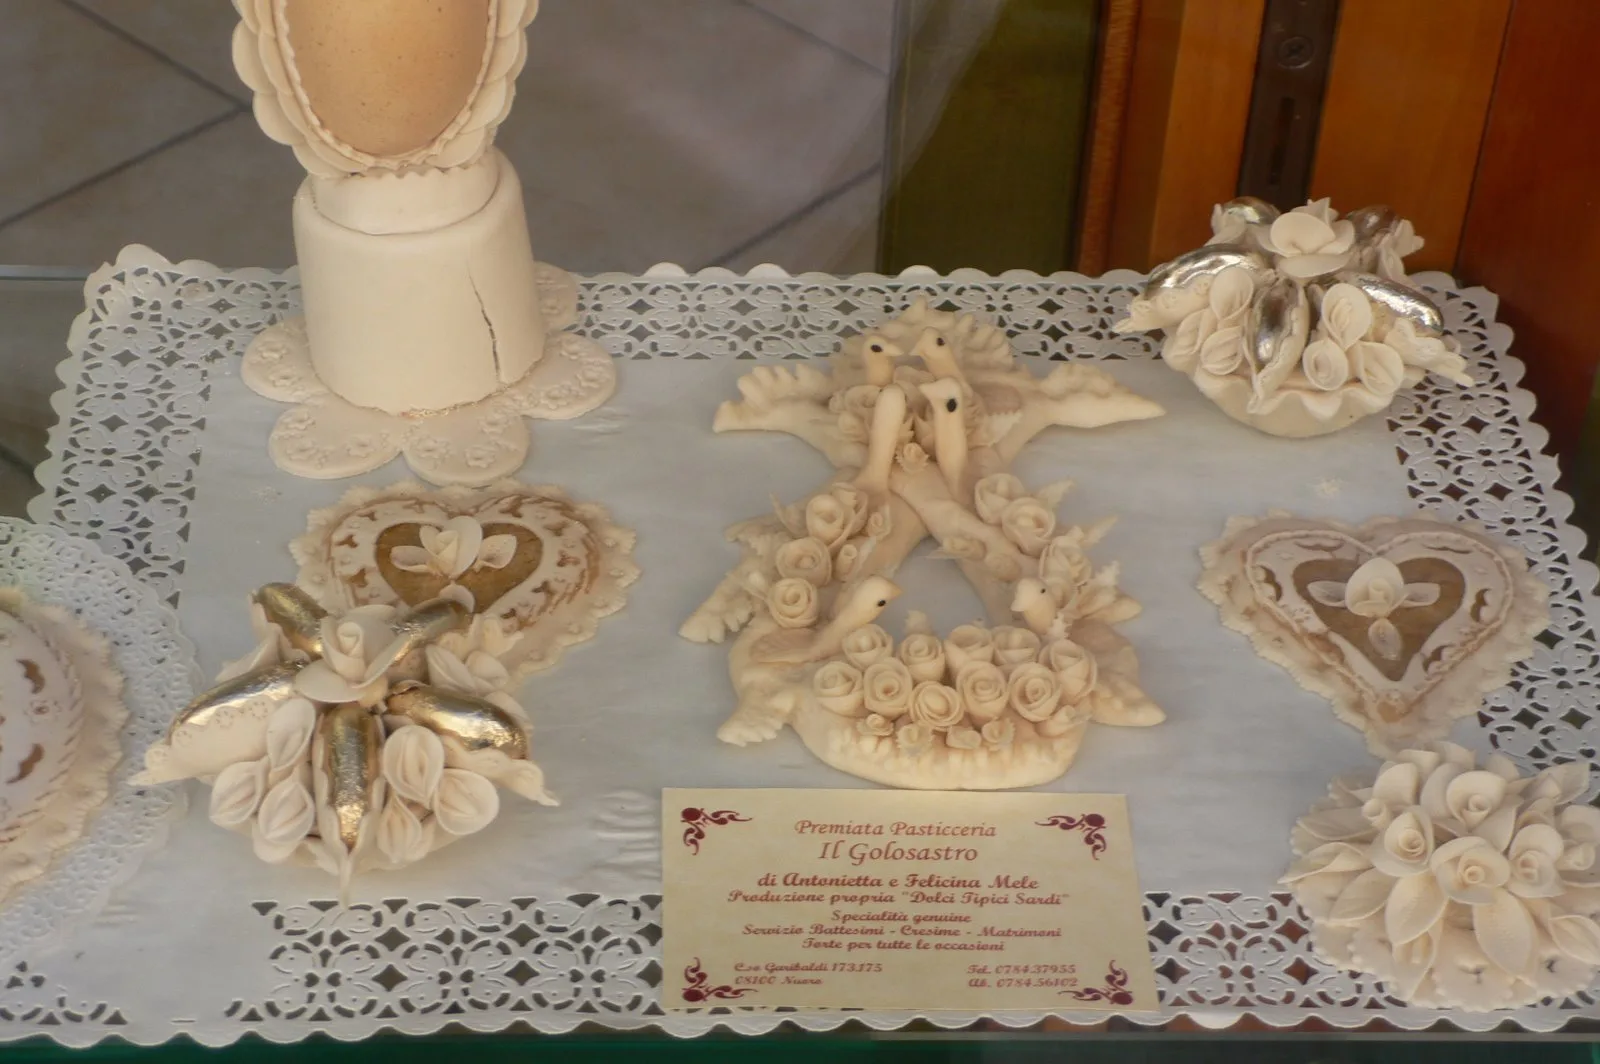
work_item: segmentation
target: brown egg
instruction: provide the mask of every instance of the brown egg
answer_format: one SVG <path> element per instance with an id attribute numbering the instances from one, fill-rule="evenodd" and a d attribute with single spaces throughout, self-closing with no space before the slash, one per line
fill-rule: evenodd
<path id="1" fill-rule="evenodd" d="M 469 103 L 488 49 L 492 0 L 287 0 L 284 15 L 294 63 L 311 109 L 333 135 L 350 146 L 378 157 L 398 156 L 428 146 Z"/>

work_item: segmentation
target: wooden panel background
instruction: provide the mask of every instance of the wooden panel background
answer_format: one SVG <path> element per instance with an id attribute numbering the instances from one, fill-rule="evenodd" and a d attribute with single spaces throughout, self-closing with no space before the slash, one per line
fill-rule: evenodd
<path id="1" fill-rule="evenodd" d="M 1144 270 L 1204 242 L 1210 235 L 1210 207 L 1234 196 L 1251 93 L 1265 0 L 1141 0 L 1106 265 Z"/>
<path id="2" fill-rule="evenodd" d="M 1461 243 L 1458 271 L 1465 283 L 1486 285 L 1501 297 L 1499 317 L 1515 330 L 1514 353 L 1528 365 L 1527 383 L 1539 399 L 1538 420 L 1548 428 L 1567 473 L 1579 471 L 1584 481 L 1600 482 L 1595 455 L 1578 451 L 1600 355 L 1600 333 L 1595 326 L 1595 306 L 1600 300 L 1600 74 L 1594 43 L 1600 40 L 1600 4 L 1590 0 L 1519 0 L 1512 14 Z"/>
<path id="3" fill-rule="evenodd" d="M 1101 7 L 1095 78 L 1079 217 L 1079 229 L 1074 269 L 1089 275 L 1097 275 L 1108 269 L 1111 223 L 1121 151 L 1127 131 L 1125 126 L 1141 0 L 1105 0 Z"/>
<path id="4" fill-rule="evenodd" d="M 1512 0 L 1343 0 L 1310 186 L 1313 199 L 1328 195 L 1340 212 L 1375 203 L 1386 203 L 1411 220 L 1427 245 L 1407 262 L 1409 270 L 1453 270 Z M 1563 0 L 1537 0 L 1533 6 L 1561 6 Z"/>

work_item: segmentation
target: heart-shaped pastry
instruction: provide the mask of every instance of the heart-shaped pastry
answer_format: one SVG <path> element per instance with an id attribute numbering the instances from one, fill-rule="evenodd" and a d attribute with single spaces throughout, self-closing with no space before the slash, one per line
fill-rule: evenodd
<path id="1" fill-rule="evenodd" d="M 1478 711 L 1485 693 L 1508 682 L 1510 665 L 1531 655 L 1535 638 L 1549 623 L 1547 586 L 1530 572 L 1523 554 L 1475 530 L 1426 517 L 1378 518 L 1357 527 L 1274 512 L 1265 518 L 1234 518 L 1220 540 L 1203 548 L 1200 590 L 1219 606 L 1225 625 L 1249 636 L 1260 655 L 1287 668 L 1303 686 L 1330 699 L 1341 719 L 1367 733 L 1370 748 L 1379 754 L 1446 736 L 1454 720 Z"/>
<path id="2" fill-rule="evenodd" d="M 413 606 L 438 597 L 453 598 L 478 614 L 498 621 L 518 644 L 502 657 L 520 676 L 552 666 L 565 648 L 593 637 L 599 619 L 620 609 L 639 570 L 631 557 L 635 534 L 612 524 L 603 506 L 570 501 L 560 489 L 503 481 L 483 489 L 430 488 L 409 481 L 381 490 L 354 488 L 336 506 L 310 514 L 307 532 L 290 545 L 300 568 L 297 583 L 331 613 L 374 604 Z"/>
<path id="3" fill-rule="evenodd" d="M 121 698 L 122 679 L 111 662 L 109 643 L 64 609 L 32 601 L 19 587 L 0 587 L 0 904 L 18 884 L 43 873 L 56 854 L 76 840 L 107 794 L 112 770 L 122 756 L 119 735 L 128 715 Z"/>

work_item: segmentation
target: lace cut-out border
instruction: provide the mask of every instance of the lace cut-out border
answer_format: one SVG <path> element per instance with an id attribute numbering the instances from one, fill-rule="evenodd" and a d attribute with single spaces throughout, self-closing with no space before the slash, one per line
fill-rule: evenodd
<path id="1" fill-rule="evenodd" d="M 86 309 L 74 324 L 54 406 L 60 416 L 30 514 L 99 541 L 175 604 L 212 370 L 227 370 L 255 331 L 298 310 L 295 271 L 223 270 L 201 262 L 174 263 L 135 245 L 86 283 Z M 1516 668 L 1511 686 L 1492 694 L 1478 720 L 1494 745 L 1528 767 L 1600 755 L 1600 665 L 1594 602 L 1595 566 L 1582 558 L 1583 535 L 1567 523 L 1573 503 L 1555 488 L 1556 465 L 1542 450 L 1549 437 L 1531 419 L 1534 398 L 1519 386 L 1524 367 L 1508 353 L 1510 330 L 1494 322 L 1495 296 L 1423 274 L 1481 379 L 1471 390 L 1423 384 L 1397 400 L 1386 415 L 1413 500 L 1444 518 L 1472 520 L 1520 547 L 1552 589 L 1553 622 L 1537 655 Z M 1018 352 L 1050 360 L 1154 358 L 1149 338 L 1110 332 L 1141 278 L 1122 270 L 1096 280 L 1073 274 L 908 271 L 896 277 L 801 275 L 761 266 L 744 276 L 713 268 L 693 276 L 668 264 L 639 277 L 609 274 L 582 281 L 580 328 L 619 358 L 786 360 L 826 355 L 841 332 L 861 329 L 924 294 L 937 306 L 970 310 L 1004 323 Z M 430 1031 L 454 1020 L 488 1031 L 524 1020 L 541 1030 L 565 1030 L 590 1019 L 625 1028 L 657 1023 L 676 1034 L 699 1033 L 718 1025 L 753 1034 L 789 1021 L 820 1030 L 854 1018 L 886 1030 L 920 1018 L 913 1014 L 814 1014 L 727 1012 L 666 1016 L 654 1011 L 654 924 L 624 931 L 659 903 L 650 896 L 614 902 L 583 894 L 548 907 L 534 901 L 386 903 L 387 920 L 413 923 L 395 934 L 420 957 L 440 951 L 425 934 L 428 919 L 452 924 L 451 907 L 495 905 L 507 927 L 554 967 L 576 955 L 575 986 L 563 999 L 534 963 L 494 991 L 503 1002 L 474 1013 L 487 989 L 401 1006 L 389 991 L 360 1008 L 289 997 L 233 1005 L 212 1030 L 184 1029 L 205 1044 L 226 1044 L 250 1029 L 279 1040 L 299 1039 L 318 1027 L 311 1014 L 345 1038 L 383 1030 Z M 1280 1027 L 1315 1017 L 1345 1027 L 1381 1019 L 1402 1028 L 1428 1027 L 1445 1014 L 1403 1007 L 1370 982 L 1317 964 L 1288 896 L 1150 894 L 1146 909 L 1166 1013 L 1225 1028 L 1248 1014 Z M 1532 1030 L 1553 1030 L 1574 1016 L 1597 1014 L 1593 992 L 1515 1012 L 1448 1016 L 1455 1025 L 1481 1031 L 1511 1020 Z M 288 987 L 317 929 L 276 902 L 258 902 L 260 916 L 285 922 L 269 962 Z M 141 1042 L 161 1041 L 179 1032 L 170 1020 L 134 1018 L 119 1034 Z M 607 980 L 604 964 L 615 955 L 630 1004 L 583 985 Z M 361 977 L 403 988 L 416 981 L 391 961 Z M 498 938 L 478 930 L 451 950 L 499 950 Z M 0 1037 L 38 1033 L 36 1024 L 0 1019 Z M 940 1026 L 965 1026 L 981 1016 L 937 1014 Z M 1043 1016 L 1006 1014 L 1006 1025 L 1031 1025 Z M 624 921 L 592 915 L 615 906 L 631 914 Z"/>

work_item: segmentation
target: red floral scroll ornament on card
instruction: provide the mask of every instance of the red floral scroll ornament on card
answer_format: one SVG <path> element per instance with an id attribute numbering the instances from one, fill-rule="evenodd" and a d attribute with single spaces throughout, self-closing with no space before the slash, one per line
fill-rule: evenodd
<path id="1" fill-rule="evenodd" d="M 1134 994 L 1128 990 L 1129 974 L 1112 961 L 1105 979 L 1106 986 L 1065 990 L 1061 992 L 1075 999 L 1085 1001 L 1104 1001 L 1114 1005 L 1127 1006 L 1134 1002 Z"/>
<path id="2" fill-rule="evenodd" d="M 706 826 L 725 825 L 737 822 L 747 822 L 751 819 L 731 810 L 708 811 L 695 807 L 688 807 L 682 810 L 680 819 L 686 825 L 683 835 L 683 842 L 693 854 L 698 855 L 701 843 L 706 837 Z"/>
<path id="3" fill-rule="evenodd" d="M 737 988 L 727 985 L 710 985 L 710 978 L 700 966 L 700 961 L 697 956 L 684 970 L 684 977 L 686 984 L 681 991 L 681 996 L 684 1001 L 694 1004 L 720 999 L 737 999 L 749 993 L 755 992 L 753 988 Z"/>
<path id="4" fill-rule="evenodd" d="M 1065 831 L 1081 831 L 1084 837 L 1083 841 L 1090 846 L 1093 858 L 1097 860 L 1102 853 L 1106 852 L 1108 845 L 1103 833 L 1107 823 L 1103 814 L 1091 813 L 1080 817 L 1056 815 L 1035 823 L 1041 826 L 1053 826 Z"/>

